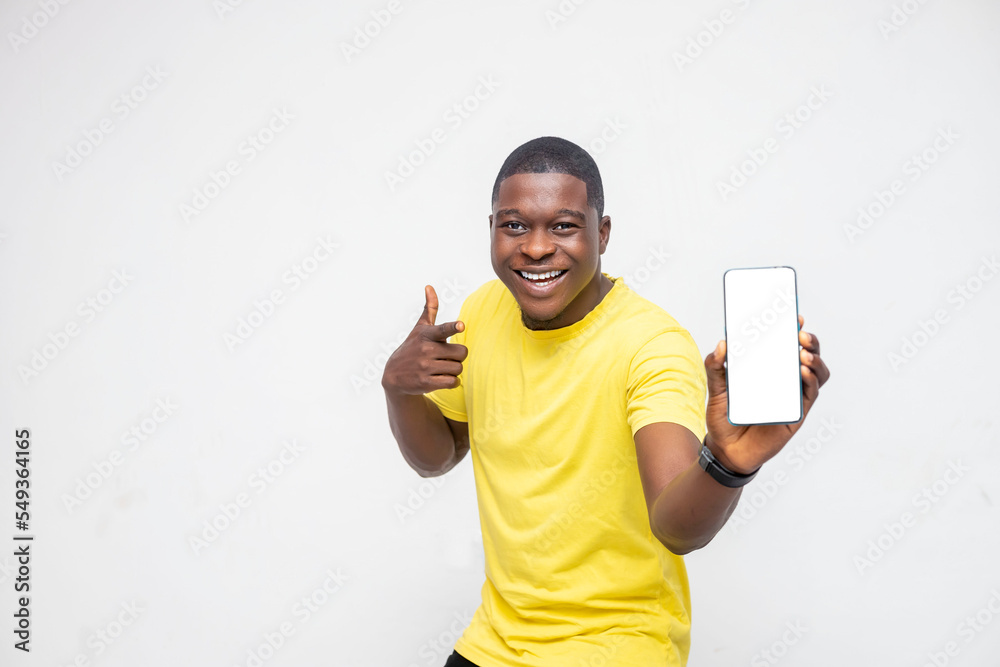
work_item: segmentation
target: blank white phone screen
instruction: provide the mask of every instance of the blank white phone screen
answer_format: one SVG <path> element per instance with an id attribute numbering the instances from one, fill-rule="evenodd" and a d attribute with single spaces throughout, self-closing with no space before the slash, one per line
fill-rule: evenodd
<path id="1" fill-rule="evenodd" d="M 794 269 L 786 266 L 728 269 L 724 275 L 725 326 L 727 346 L 726 360 L 729 422 L 737 425 L 794 423 L 802 418 L 802 404 L 796 276 Z"/>

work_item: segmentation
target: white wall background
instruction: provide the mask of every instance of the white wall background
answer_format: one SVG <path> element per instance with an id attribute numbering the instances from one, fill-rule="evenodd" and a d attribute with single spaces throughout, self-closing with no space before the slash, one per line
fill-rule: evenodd
<path id="1" fill-rule="evenodd" d="M 432 484 L 407 468 L 389 431 L 379 379 L 385 358 L 417 320 L 427 282 L 444 298 L 438 321 L 452 320 L 471 289 L 491 279 L 487 225 L 492 182 L 506 154 L 527 139 L 554 133 L 591 148 L 602 170 L 613 230 L 602 267 L 675 315 L 707 354 L 723 334 L 722 273 L 729 267 L 788 264 L 797 268 L 804 328 L 817 334 L 832 377 L 801 431 L 745 491 L 739 513 L 708 547 L 687 557 L 695 606 L 691 666 L 786 665 L 993 665 L 999 646 L 1000 576 L 996 336 L 1000 281 L 989 267 L 1000 246 L 997 200 L 1000 6 L 988 0 L 797 3 L 790 0 L 690 2 L 402 2 L 366 47 L 348 59 L 343 50 L 388 2 L 156 2 L 11 0 L 0 6 L 0 280 L 0 424 L 2 664 L 252 665 L 262 645 L 265 665 L 441 666 L 479 600 L 484 568 L 470 459 Z M 14 430 L 32 431 L 32 654 L 13 650 Z M 385 177 L 439 127 L 444 139 L 403 182 L 390 189 Z M 251 501 L 219 536 L 196 550 L 189 541 L 241 494 Z M 232 350 L 225 339 L 275 289 L 284 300 Z M 253 476 L 293 440 L 303 450 L 264 486 Z M 481 77 L 497 83 L 458 124 L 446 112 L 476 92 Z M 767 144 L 767 161 L 741 183 L 732 171 Z M 877 213 L 897 180 L 892 203 L 853 237 L 859 206 Z M 294 631 L 274 653 L 262 638 L 283 626 Z M 221 189 L 208 184 L 231 160 L 238 170 Z M 282 277 L 303 262 L 313 271 L 298 286 Z M 793 646 L 782 643 L 788 622 L 807 629 Z M 159 399 L 177 406 L 162 423 L 151 419 Z M 310 265 L 319 238 L 340 246 Z M 210 196 L 196 215 L 183 215 L 197 191 Z M 276 110 L 291 115 L 279 132 L 267 133 Z M 147 431 L 132 449 L 121 435 L 134 427 Z M 670 254 L 667 264 L 647 272 L 654 251 Z M 270 141 L 250 158 L 248 135 Z M 930 337 L 920 327 L 937 314 L 940 324 Z M 894 367 L 908 340 L 916 352 Z M 322 600 L 306 615 L 301 598 Z"/>

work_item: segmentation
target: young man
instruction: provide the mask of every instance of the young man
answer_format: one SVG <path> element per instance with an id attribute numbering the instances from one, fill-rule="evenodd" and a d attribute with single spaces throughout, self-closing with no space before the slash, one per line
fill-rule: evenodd
<path id="1" fill-rule="evenodd" d="M 734 511 L 742 486 L 764 462 L 776 455 L 802 424 L 733 427 L 727 420 L 724 340 L 703 360 L 691 335 L 667 312 L 600 270 L 612 223 L 604 209 L 602 181 L 592 157 L 579 146 L 560 138 L 542 137 L 518 147 L 505 161 L 494 184 L 490 222 L 492 264 L 497 276 L 466 297 L 457 321 L 435 325 L 438 302 L 432 286 L 425 286 L 425 310 L 410 335 L 388 360 L 382 378 L 391 430 L 406 461 L 423 477 L 446 474 L 471 450 L 485 554 L 486 579 L 480 604 L 445 667 L 572 667 L 604 664 L 619 667 L 684 666 L 689 652 L 691 603 L 683 555 L 708 544 Z M 819 341 L 800 327 L 801 370 L 806 415 L 830 374 L 819 355 Z M 698 465 L 703 444 L 723 470 Z"/>

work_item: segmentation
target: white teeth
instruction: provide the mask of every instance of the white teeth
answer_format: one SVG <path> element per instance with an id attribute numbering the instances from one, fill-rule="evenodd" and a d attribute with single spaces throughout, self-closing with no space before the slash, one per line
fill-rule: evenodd
<path id="1" fill-rule="evenodd" d="M 564 273 L 564 269 L 559 271 L 552 271 L 539 274 L 520 271 L 521 274 L 524 278 L 535 281 L 541 281 L 546 280 L 549 278 L 556 277 L 562 273 Z"/>

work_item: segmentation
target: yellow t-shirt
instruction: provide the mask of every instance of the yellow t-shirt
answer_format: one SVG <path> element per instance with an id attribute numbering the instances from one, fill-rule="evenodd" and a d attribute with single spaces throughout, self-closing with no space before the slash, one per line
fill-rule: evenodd
<path id="1" fill-rule="evenodd" d="M 633 433 L 651 422 L 673 422 L 685 426 L 701 440 L 705 434 L 706 377 L 703 359 L 691 335 L 667 312 L 605 273 L 615 284 L 596 307 L 577 323 L 555 330 L 531 330 L 524 326 L 516 299 L 498 278 L 484 284 L 465 299 L 458 317 L 467 327 L 449 340 L 468 346 L 459 387 L 426 393 L 448 418 L 469 423 L 470 443 L 484 547 L 486 580 L 482 588 L 482 602 L 454 648 L 480 667 L 577 667 L 602 664 L 620 667 L 686 666 L 690 640 L 690 593 L 683 558 L 668 551 L 652 533 L 637 464 Z"/>

